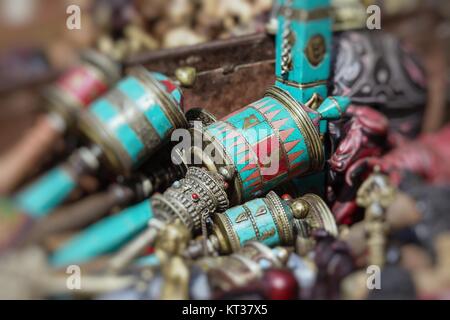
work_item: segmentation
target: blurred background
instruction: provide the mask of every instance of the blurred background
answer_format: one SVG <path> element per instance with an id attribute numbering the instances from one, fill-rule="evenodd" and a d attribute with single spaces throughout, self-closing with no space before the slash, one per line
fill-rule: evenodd
<path id="1" fill-rule="evenodd" d="M 32 123 L 37 109 L 36 97 L 32 88 L 45 84 L 74 62 L 81 48 L 96 48 L 118 59 L 125 60 L 136 55 L 160 49 L 194 45 L 217 39 L 227 39 L 266 31 L 272 8 L 271 0 L 125 0 L 75 0 L 65 1 L 37 0 L 0 0 L 0 152 L 12 144 L 24 129 Z M 336 0 L 337 5 L 348 2 L 351 9 L 358 2 L 363 4 L 376 3 L 382 8 L 382 29 L 394 32 L 398 37 L 417 49 L 424 60 L 430 82 L 430 103 L 434 106 L 428 109 L 427 117 L 424 121 L 424 130 L 436 130 L 446 118 L 447 110 L 445 106 L 450 56 L 450 2 L 443 0 L 414 0 L 356 1 Z M 77 5 L 81 10 L 81 30 L 69 30 L 66 26 L 66 20 L 71 15 L 65 12 L 70 5 Z M 343 19 L 352 19 L 355 12 L 343 11 Z"/>

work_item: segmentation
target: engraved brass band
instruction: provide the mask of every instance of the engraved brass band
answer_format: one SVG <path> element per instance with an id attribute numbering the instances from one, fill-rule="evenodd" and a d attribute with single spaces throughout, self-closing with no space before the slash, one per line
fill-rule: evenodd
<path id="1" fill-rule="evenodd" d="M 312 88 L 318 86 L 327 85 L 327 81 L 326 80 L 322 80 L 313 82 L 305 83 L 299 83 L 287 80 L 280 77 L 277 77 L 276 80 L 277 81 L 282 83 L 286 85 L 301 89 L 305 89 Z"/>
<path id="2" fill-rule="evenodd" d="M 202 214 L 206 212 L 211 214 L 215 212 L 220 212 L 228 208 L 229 204 L 225 188 L 225 184 L 223 178 L 218 174 L 204 170 L 205 169 L 194 167 L 190 167 L 187 172 L 186 177 L 176 182 L 162 194 L 157 194 L 152 197 L 152 204 L 156 215 L 163 216 L 164 218 L 177 217 L 194 233 L 200 230 Z"/>
<path id="3" fill-rule="evenodd" d="M 215 227 L 213 231 L 215 235 L 219 241 L 220 249 L 218 249 L 222 252 L 236 252 L 241 246 L 239 238 L 227 214 L 215 214 L 214 217 Z"/>
<path id="4" fill-rule="evenodd" d="M 88 114 L 83 114 L 82 119 L 79 123 L 79 128 L 81 132 L 88 137 L 89 140 L 101 147 L 108 164 L 112 169 L 126 175 L 130 174 L 131 162 L 132 162 L 130 157 L 116 139 L 103 125 L 96 117 L 91 116 Z"/>
<path id="5" fill-rule="evenodd" d="M 303 9 L 299 9 L 283 6 L 281 6 L 278 13 L 276 15 L 280 14 L 287 17 L 287 12 L 290 11 L 289 15 L 290 19 L 295 20 L 302 22 L 308 22 L 308 21 L 324 19 L 331 17 L 331 11 L 329 7 L 325 8 L 320 8 L 309 11 Z"/>
<path id="6" fill-rule="evenodd" d="M 298 102 L 297 102 L 285 91 L 275 86 L 271 86 L 266 92 L 265 96 L 271 97 L 277 100 L 285 106 L 289 110 L 298 126 L 301 130 L 305 138 L 305 142 L 310 156 L 310 166 L 307 172 L 313 172 L 321 170 L 323 168 L 325 160 L 324 149 L 323 144 L 317 131 L 307 113 Z"/>
<path id="7" fill-rule="evenodd" d="M 77 109 L 82 107 L 82 105 L 74 96 L 67 93 L 61 90 L 55 85 L 50 86 L 42 90 L 42 95 L 46 102 L 45 106 L 50 112 L 54 112 L 59 115 L 63 118 L 66 124 L 70 124 L 73 120 L 73 116 Z"/>
<path id="8" fill-rule="evenodd" d="M 155 149 L 162 142 L 153 126 L 149 122 L 138 108 L 135 102 L 128 97 L 123 91 L 119 90 L 113 90 L 108 95 L 108 99 L 111 103 L 119 112 L 125 118 L 125 122 L 134 130 L 146 148 L 142 152 L 146 152 L 148 153 Z"/>
<path id="9" fill-rule="evenodd" d="M 282 244 L 289 244 L 293 242 L 293 227 L 291 223 L 288 218 L 288 214 L 279 197 L 275 192 L 271 191 L 267 195 L 265 199 L 270 208 L 274 209 L 271 212 L 273 218 L 276 223 L 280 237 L 282 241 Z"/>

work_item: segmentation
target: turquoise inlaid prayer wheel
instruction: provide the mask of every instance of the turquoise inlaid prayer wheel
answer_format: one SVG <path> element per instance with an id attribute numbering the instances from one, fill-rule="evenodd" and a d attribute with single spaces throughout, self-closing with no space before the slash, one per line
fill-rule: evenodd
<path id="1" fill-rule="evenodd" d="M 292 200 L 281 199 L 274 192 L 270 192 L 266 197 L 252 200 L 242 205 L 231 208 L 222 213 L 217 213 L 214 217 L 214 227 L 212 235 L 209 239 L 220 253 L 225 254 L 236 251 L 250 241 L 258 241 L 270 247 L 285 245 L 292 245 L 297 234 L 303 237 L 309 237 L 313 229 L 323 228 L 332 234 L 337 236 L 337 228 L 332 213 L 321 198 L 313 194 L 307 194 L 302 197 Z"/>
<path id="2" fill-rule="evenodd" d="M 323 142 L 323 136 L 326 132 L 328 120 L 336 120 L 344 113 L 350 101 L 346 98 L 334 97 L 327 98 L 316 111 L 298 102 L 286 91 L 275 86 L 268 89 L 265 97 L 251 104 L 200 130 L 193 128 L 194 135 L 201 135 L 203 140 L 202 148 L 195 146 L 191 149 L 194 163 L 199 160 L 211 170 L 218 171 L 226 169 L 232 177 L 235 193 L 231 203 L 237 204 L 264 194 L 292 178 L 321 171 L 325 163 L 325 146 Z"/>
<path id="3" fill-rule="evenodd" d="M 137 67 L 130 70 L 127 77 L 119 82 L 116 87 L 91 105 L 88 112 L 82 118 L 80 125 L 81 129 L 91 140 L 101 147 L 109 164 L 119 173 L 128 174 L 161 147 L 165 142 L 169 141 L 170 136 L 175 129 L 187 127 L 187 122 L 183 113 L 183 102 L 181 90 L 168 78 L 160 73 L 150 72 L 141 67 Z"/>
<path id="4" fill-rule="evenodd" d="M 187 127 L 187 122 L 183 113 L 183 100 L 181 91 L 172 81 L 162 74 L 150 72 L 142 67 L 135 67 L 130 70 L 128 76 L 119 82 L 106 94 L 92 103 L 87 111 L 82 115 L 79 122 L 80 129 L 92 143 L 90 148 L 83 147 L 75 151 L 66 162 L 46 174 L 26 188 L 16 196 L 16 205 L 24 212 L 35 217 L 40 217 L 47 214 L 64 201 L 78 184 L 78 178 L 88 172 L 92 173 L 99 169 L 100 165 L 106 165 L 113 173 L 126 176 L 131 174 L 134 170 L 157 151 L 164 144 L 169 141 L 171 133 L 178 128 Z"/>
<path id="5" fill-rule="evenodd" d="M 252 200 L 242 205 L 231 208 L 222 213 L 217 213 L 214 217 L 216 230 L 214 233 L 223 244 L 221 251 L 235 252 L 246 243 L 250 241 L 258 241 L 270 246 L 289 244 L 293 243 L 293 226 L 292 221 L 294 217 L 291 210 L 286 202 L 279 198 L 274 192 L 270 192 L 265 198 L 260 198 Z"/>

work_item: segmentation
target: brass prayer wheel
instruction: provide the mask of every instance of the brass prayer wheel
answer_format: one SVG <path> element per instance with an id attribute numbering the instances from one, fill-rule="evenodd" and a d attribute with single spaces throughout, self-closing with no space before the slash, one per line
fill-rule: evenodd
<path id="1" fill-rule="evenodd" d="M 169 140 L 171 134 L 175 129 L 187 127 L 187 122 L 183 113 L 183 102 L 181 90 L 168 78 L 161 74 L 147 71 L 142 67 L 135 67 L 130 70 L 127 77 L 118 83 L 116 87 L 91 105 L 89 111 L 83 115 L 80 121 L 80 129 L 88 138 L 102 149 L 108 164 L 115 172 L 127 175 Z"/>

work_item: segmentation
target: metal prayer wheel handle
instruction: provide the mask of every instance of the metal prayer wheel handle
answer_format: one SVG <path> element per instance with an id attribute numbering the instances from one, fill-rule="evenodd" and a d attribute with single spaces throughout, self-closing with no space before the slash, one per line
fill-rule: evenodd
<path id="1" fill-rule="evenodd" d="M 132 190 L 127 187 L 119 185 L 113 185 L 109 190 L 97 193 L 71 204 L 63 206 L 56 210 L 50 215 L 39 221 L 30 232 L 26 240 L 27 243 L 34 243 L 39 242 L 49 235 L 74 230 L 78 230 L 94 223 L 108 214 L 114 206 L 119 206 L 130 201 L 134 196 Z"/>
<path id="2" fill-rule="evenodd" d="M 96 98 L 105 92 L 114 83 L 120 78 L 120 66 L 106 57 L 93 51 L 87 51 L 82 54 L 80 64 L 68 70 L 53 84 L 43 90 L 43 95 L 45 108 L 50 112 L 46 118 L 42 117 L 38 121 L 13 148 L 0 159 L 0 194 L 6 194 L 12 192 L 32 171 L 43 159 L 66 130 L 73 127 L 77 120 L 80 113 Z"/>
<path id="3" fill-rule="evenodd" d="M 88 172 L 97 170 L 99 165 L 98 158 L 102 151 L 94 146 L 89 149 L 84 147 L 79 149 L 71 155 L 66 162 L 52 169 L 25 188 L 14 197 L 16 205 L 19 210 L 35 219 L 39 219 L 48 214 L 63 202 L 64 202 L 71 193 L 78 185 L 77 178 Z"/>
<path id="4" fill-rule="evenodd" d="M 129 75 L 118 83 L 113 90 L 91 104 L 88 112 L 84 113 L 79 122 L 81 132 L 101 148 L 104 154 L 105 164 L 116 173 L 127 176 L 135 169 L 156 152 L 162 145 L 166 143 L 174 130 L 178 128 L 184 128 L 188 126 L 187 121 L 183 113 L 183 99 L 181 90 L 168 78 L 162 74 L 149 72 L 142 67 L 130 68 Z"/>
<path id="5" fill-rule="evenodd" d="M 126 207 L 132 202 L 139 202 L 148 197 L 156 191 L 167 186 L 176 177 L 182 174 L 183 168 L 173 167 L 157 170 L 148 176 L 144 177 L 140 176 L 111 185 L 107 191 L 98 193 L 87 197 L 76 202 L 59 208 L 53 212 L 53 214 L 41 220 L 32 231 L 32 233 L 28 238 L 32 241 L 42 239 L 46 234 L 61 232 L 68 230 L 80 229 L 99 220 L 105 216 L 115 207 Z"/>
<path id="6" fill-rule="evenodd" d="M 36 167 L 52 148 L 61 136 L 61 132 L 54 125 L 48 117 L 43 116 L 38 119 L 36 124 L 29 130 L 25 134 L 18 143 L 14 145 L 12 149 L 7 151 L 0 159 L 0 195 L 6 195 L 12 192 L 27 177 L 36 169 Z"/>
<path id="7" fill-rule="evenodd" d="M 128 243 L 116 254 L 109 260 L 107 267 L 107 272 L 112 274 L 119 273 L 125 268 L 149 246 L 156 241 L 161 227 L 162 222 L 161 222 L 156 219 L 152 219 L 150 223 L 148 228 L 142 232 L 131 241 Z M 159 260 L 155 254 L 151 255 L 157 259 L 153 259 L 153 263 L 159 264 Z M 154 226 L 158 224 L 158 227 Z"/>
<path id="8" fill-rule="evenodd" d="M 106 218 L 89 227 L 73 238 L 66 243 L 53 254 L 50 259 L 50 263 L 55 267 L 59 267 L 73 263 L 87 262 L 94 258 L 107 253 L 121 246 L 132 237 L 145 229 L 149 221 L 154 215 L 150 200 L 146 200 L 119 213 Z"/>

